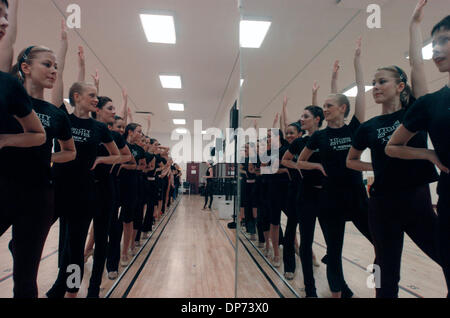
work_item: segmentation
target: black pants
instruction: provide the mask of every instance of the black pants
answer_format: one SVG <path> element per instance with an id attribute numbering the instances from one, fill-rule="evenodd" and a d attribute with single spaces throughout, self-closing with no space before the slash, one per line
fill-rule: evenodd
<path id="1" fill-rule="evenodd" d="M 292 181 L 289 185 L 288 192 L 287 205 L 286 207 L 287 223 L 285 231 L 285 235 L 283 241 L 283 253 L 284 271 L 294 273 L 296 268 L 295 255 L 295 240 L 296 230 L 298 222 L 298 205 L 300 194 L 301 185 L 299 181 Z"/>
<path id="2" fill-rule="evenodd" d="M 309 186 L 304 186 L 302 190 L 302 195 L 299 201 L 299 216 L 300 244 L 299 251 L 304 279 L 305 290 L 307 297 L 312 297 L 317 296 L 313 271 L 313 265 L 312 256 L 313 254 L 312 247 L 314 239 L 314 235 L 316 224 L 316 218 L 324 231 L 321 222 L 321 218 L 318 218 L 320 206 L 321 194 L 322 189 Z"/>
<path id="3" fill-rule="evenodd" d="M 54 194 L 53 189 L 49 186 L 32 186 L 28 185 L 26 180 L 22 183 L 18 184 L 17 180 L 0 177 L 0 237 L 12 226 L 12 233 L 11 250 L 13 258 L 13 273 L 14 289 L 13 287 L 14 298 L 38 298 L 38 290 L 36 281 L 41 257 L 45 242 L 52 223 L 54 211 Z"/>
<path id="4" fill-rule="evenodd" d="M 331 292 L 341 292 L 346 295 L 352 294 L 344 279 L 342 264 L 342 250 L 343 246 L 346 221 L 352 221 L 359 231 L 372 243 L 372 240 L 369 229 L 368 220 L 368 200 L 366 191 L 363 184 L 351 186 L 328 186 L 321 191 L 321 195 L 322 199 L 319 201 L 323 204 L 321 210 L 322 228 L 327 247 L 328 262 L 327 263 L 327 277 Z"/>
<path id="5" fill-rule="evenodd" d="M 289 185 L 289 180 L 278 176 L 271 176 L 269 178 L 268 191 L 269 189 L 268 198 L 269 202 L 270 214 L 270 224 L 276 226 L 280 225 L 282 211 L 287 212 L 287 205 Z"/>
<path id="6" fill-rule="evenodd" d="M 437 221 L 437 234 L 438 246 L 440 255 L 441 263 L 445 277 L 446 282 L 448 291 L 447 298 L 450 298 L 450 199 L 449 195 L 444 195 L 440 194 L 437 209 L 438 214 Z"/>
<path id="7" fill-rule="evenodd" d="M 162 179 L 162 211 L 160 212 L 165 213 L 166 211 L 165 207 L 166 205 L 167 200 L 168 184 L 168 178 L 167 176 L 163 178 Z"/>
<path id="8" fill-rule="evenodd" d="M 256 203 L 256 183 L 251 181 L 250 183 L 243 181 L 241 189 L 241 205 L 240 203 L 241 208 L 244 208 L 245 222 L 247 232 L 251 234 L 256 234 L 256 219 L 253 215 L 253 208 L 256 208 L 257 204 Z"/>
<path id="9" fill-rule="evenodd" d="M 128 224 L 133 222 L 134 215 L 138 201 L 139 194 L 138 193 L 138 179 L 136 173 L 133 171 L 127 171 L 122 169 L 120 177 L 120 191 L 121 207 L 121 211 L 120 218 L 122 222 Z"/>
<path id="10" fill-rule="evenodd" d="M 96 183 L 96 196 L 94 217 L 93 221 L 94 229 L 94 236 L 95 246 L 93 258 L 93 264 L 88 293 L 88 297 L 98 297 L 104 269 L 107 256 L 108 246 L 108 240 L 114 208 L 114 188 L 111 177 Z"/>
<path id="11" fill-rule="evenodd" d="M 259 204 L 258 209 L 257 224 L 258 232 L 262 234 L 270 230 L 270 198 L 269 183 L 265 176 L 263 176 L 259 184 L 258 194 L 259 198 L 258 202 Z"/>
<path id="12" fill-rule="evenodd" d="M 208 203 L 208 197 L 209 199 L 209 206 L 207 207 L 211 208 L 213 200 L 213 195 L 211 187 L 207 182 L 205 189 L 205 195 L 204 193 L 205 199 L 204 207 L 205 209 Z"/>
<path id="13" fill-rule="evenodd" d="M 60 217 L 59 272 L 56 280 L 52 288 L 47 295 L 50 297 L 64 297 L 65 292 L 75 293 L 79 291 L 79 286 L 77 283 L 82 281 L 84 273 L 84 252 L 86 240 L 90 224 L 94 215 L 93 210 L 95 199 L 95 188 L 94 181 L 86 178 L 82 181 L 70 184 L 70 180 L 65 180 L 61 183 L 57 183 L 55 187 L 57 213 Z"/>
<path id="14" fill-rule="evenodd" d="M 123 229 L 123 222 L 119 218 L 119 208 L 118 206 L 114 209 L 111 221 L 109 237 L 106 266 L 108 272 L 117 272 L 119 267 L 120 257 L 120 252 L 121 246 L 120 246 Z"/>
<path id="15" fill-rule="evenodd" d="M 415 242 L 417 246 L 431 258 L 439 263 L 438 256 L 437 246 L 434 234 L 436 229 L 436 222 L 437 218 L 432 207 L 430 191 L 428 185 L 418 187 L 405 190 L 401 189 L 387 194 L 372 196 L 369 201 L 369 224 L 374 243 L 377 263 L 380 267 L 381 273 L 381 286 L 375 290 L 377 298 L 398 298 L 398 284 L 400 280 L 400 267 L 404 236 L 405 232 Z"/>

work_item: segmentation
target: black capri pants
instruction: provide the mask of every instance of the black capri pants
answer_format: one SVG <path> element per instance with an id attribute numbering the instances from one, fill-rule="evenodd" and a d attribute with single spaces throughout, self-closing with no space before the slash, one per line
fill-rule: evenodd
<path id="1" fill-rule="evenodd" d="M 345 282 L 342 265 L 342 252 L 346 221 L 352 221 L 359 231 L 372 243 L 372 240 L 369 229 L 368 220 L 368 200 L 367 193 L 362 183 L 355 185 L 335 185 L 327 184 L 321 192 L 321 210 L 320 215 L 322 228 L 327 247 L 328 262 L 327 263 L 327 277 L 330 288 L 332 292 L 342 292 L 344 297 L 352 295 L 351 291 Z"/>
<path id="2" fill-rule="evenodd" d="M 374 243 L 377 263 L 380 267 L 381 273 L 381 286 L 375 290 L 377 298 L 398 298 L 398 284 L 400 280 L 400 272 L 401 258 L 403 246 L 404 234 L 406 232 L 419 248 L 435 261 L 439 263 L 437 246 L 434 234 L 436 232 L 437 218 L 432 207 L 430 191 L 428 184 L 408 189 L 400 189 L 380 195 L 372 194 L 369 203 L 369 224 Z"/>
<path id="3" fill-rule="evenodd" d="M 120 220 L 124 223 L 128 224 L 132 222 L 134 217 L 134 213 L 138 202 L 138 182 L 136 173 L 133 171 L 127 171 L 122 169 L 120 176 L 120 191 L 121 207 Z"/>
<path id="4" fill-rule="evenodd" d="M 287 212 L 287 207 L 289 184 L 289 180 L 287 176 L 283 175 L 273 175 L 269 177 L 269 187 L 268 185 L 269 193 L 269 205 L 270 213 L 269 211 L 270 224 L 276 226 L 280 226 L 281 216 L 281 211 Z"/>

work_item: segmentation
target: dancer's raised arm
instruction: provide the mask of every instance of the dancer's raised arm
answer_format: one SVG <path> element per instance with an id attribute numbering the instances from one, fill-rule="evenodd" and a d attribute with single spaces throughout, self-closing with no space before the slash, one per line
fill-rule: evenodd
<path id="1" fill-rule="evenodd" d="M 423 63 L 422 48 L 423 42 L 421 28 L 421 22 L 423 18 L 423 7 L 427 4 L 427 0 L 419 0 L 416 6 L 410 22 L 410 35 L 409 58 L 410 63 L 411 67 L 411 83 L 412 93 L 415 98 L 418 98 L 428 93 L 428 87 L 426 79 L 424 61 Z"/>
<path id="2" fill-rule="evenodd" d="M 57 56 L 57 66 L 58 70 L 57 75 L 57 79 L 51 93 L 51 103 L 58 107 L 63 104 L 64 100 L 64 89 L 63 74 L 65 66 L 65 62 L 68 48 L 68 41 L 66 23 L 65 19 L 62 19 L 61 24 L 61 36 L 60 47 Z"/>
<path id="3" fill-rule="evenodd" d="M 338 92 L 338 88 L 337 84 L 339 69 L 340 69 L 339 60 L 336 60 L 333 66 L 333 69 L 331 83 L 331 93 L 333 94 L 337 94 Z"/>
<path id="4" fill-rule="evenodd" d="M 354 58 L 355 75 L 356 79 L 357 90 L 358 90 L 355 102 L 355 116 L 361 123 L 365 121 L 365 112 L 366 108 L 365 95 L 365 86 L 364 79 L 361 62 L 361 44 L 362 38 L 360 37 L 356 43 L 356 48 Z"/>
<path id="5" fill-rule="evenodd" d="M 318 91 L 320 87 L 317 82 L 318 81 L 314 81 L 312 91 L 312 105 L 318 106 Z"/>

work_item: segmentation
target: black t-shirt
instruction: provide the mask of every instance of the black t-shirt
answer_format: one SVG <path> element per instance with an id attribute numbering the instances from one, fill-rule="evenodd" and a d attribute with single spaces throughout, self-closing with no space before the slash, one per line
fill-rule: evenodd
<path id="1" fill-rule="evenodd" d="M 135 144 L 128 144 L 128 146 L 130 149 L 130 151 L 133 156 L 134 157 L 137 164 L 139 166 L 140 163 L 144 163 L 142 162 L 145 161 L 145 153 L 146 153 L 143 148 Z M 143 173 L 142 171 L 138 170 L 136 170 L 137 175 L 142 175 Z"/>
<path id="2" fill-rule="evenodd" d="M 253 170 L 257 169 L 256 168 L 256 163 L 251 163 L 249 157 L 246 157 L 243 165 L 243 169 L 246 173 L 247 175 L 244 174 L 243 176 L 244 180 L 255 180 L 257 175 L 253 172 L 254 173 L 250 172 L 250 162 L 253 166 Z"/>
<path id="3" fill-rule="evenodd" d="M 389 140 L 394 132 L 403 120 L 406 111 L 402 109 L 396 112 L 375 117 L 362 124 L 354 136 L 353 143 L 353 148 L 362 151 L 369 147 L 371 151 L 372 166 L 374 170 L 375 180 L 373 186 L 375 193 L 385 193 L 396 189 L 403 188 L 413 187 L 437 181 L 438 177 L 435 167 L 431 162 L 424 160 L 405 160 L 388 157 L 385 153 L 385 148 Z M 408 142 L 408 146 L 419 148 L 427 148 L 427 132 L 421 131 Z"/>
<path id="4" fill-rule="evenodd" d="M 281 164 L 281 161 L 286 151 L 288 150 L 289 146 L 287 145 L 281 145 L 278 150 L 278 155 L 277 157 L 272 155 L 272 151 L 270 150 L 267 151 L 267 155 L 271 158 L 269 162 L 267 167 L 261 167 L 262 174 L 264 174 L 266 179 L 267 177 L 268 179 L 269 180 L 273 180 L 289 182 L 289 177 L 287 173 L 275 173 L 278 172 L 273 170 L 278 162 L 278 170 L 286 167 Z M 271 170 L 273 171 L 268 171 Z"/>
<path id="5" fill-rule="evenodd" d="M 345 124 L 342 128 L 332 128 L 328 127 L 324 130 L 316 131 L 307 142 L 307 149 L 314 150 L 318 149 L 321 162 L 328 177 L 324 183 L 340 186 L 338 185 L 358 185 L 362 184 L 362 173 L 348 168 L 346 166 L 346 160 L 349 149 L 351 148 L 353 137 L 360 124 L 359 120 L 354 115 L 349 125 Z"/>
<path id="6" fill-rule="evenodd" d="M 97 121 L 91 118 L 86 119 L 78 118 L 73 114 L 68 115 L 72 128 L 72 133 L 75 143 L 77 155 L 75 160 L 67 163 L 59 164 L 55 164 L 55 176 L 67 179 L 69 175 L 72 179 L 81 180 L 86 177 L 94 177 L 93 173 L 91 169 L 98 155 L 98 146 L 102 143 L 109 143 L 113 141 L 110 131 L 105 124 Z M 60 108 L 67 113 L 65 106 Z M 59 145 L 56 145 L 57 150 L 59 150 Z"/>
<path id="7" fill-rule="evenodd" d="M 446 86 L 439 91 L 423 96 L 417 100 L 415 104 L 409 108 L 404 118 L 403 125 L 410 131 L 415 132 L 423 130 L 429 133 L 429 134 L 437 155 L 440 160 L 446 167 L 450 167 L 450 88 Z M 438 191 L 440 195 L 450 195 L 450 175 L 442 172 L 439 180 Z"/>
<path id="8" fill-rule="evenodd" d="M 303 177 L 303 181 L 304 185 L 311 187 L 320 186 L 323 184 L 323 179 L 324 177 L 321 171 L 315 170 L 301 170 Z M 293 161 L 297 162 L 299 156 L 302 151 L 310 138 L 310 136 L 305 136 L 296 139 L 290 144 L 289 151 L 294 157 Z M 308 161 L 315 163 L 321 163 L 320 158 L 317 148 L 311 156 Z"/>
<path id="9" fill-rule="evenodd" d="M 23 118 L 29 115 L 32 111 L 32 104 L 30 98 L 21 83 L 14 77 L 4 72 L 0 72 L 0 134 L 18 134 L 23 133 L 22 127 L 14 117 Z M 6 147 L 0 150 L 0 177 L 6 176 L 11 177 L 26 176 L 27 174 L 24 170 L 25 167 L 17 160 L 24 155 L 20 152 L 21 149 L 10 147 Z M 33 160 L 36 158 L 29 158 L 28 156 L 27 161 Z"/>
<path id="10" fill-rule="evenodd" d="M 33 108 L 40 120 L 46 132 L 46 143 L 43 145 L 38 147 L 30 148 L 29 151 L 35 151 L 38 161 L 30 164 L 34 165 L 36 169 L 41 169 L 45 174 L 46 181 L 51 179 L 51 167 L 50 167 L 53 143 L 53 141 L 57 142 L 57 140 L 67 141 L 72 138 L 71 125 L 67 114 L 53 105 L 45 101 L 37 99 L 31 98 L 33 104 Z"/>
<path id="11" fill-rule="evenodd" d="M 155 168 L 153 170 L 149 170 L 146 174 L 147 177 L 153 177 L 155 176 L 156 166 L 156 155 L 146 152 L 145 155 L 145 157 L 147 165 L 149 165 L 155 158 Z"/>
<path id="12" fill-rule="evenodd" d="M 108 164 L 98 164 L 95 170 L 95 176 L 97 180 L 104 180 L 110 176 L 111 175 L 111 171 L 112 165 Z M 110 130 L 111 135 L 113 140 L 117 146 L 119 150 L 123 149 L 126 145 L 124 138 L 118 133 Z M 103 144 L 98 145 L 98 152 L 97 156 L 109 156 L 109 152 Z"/>

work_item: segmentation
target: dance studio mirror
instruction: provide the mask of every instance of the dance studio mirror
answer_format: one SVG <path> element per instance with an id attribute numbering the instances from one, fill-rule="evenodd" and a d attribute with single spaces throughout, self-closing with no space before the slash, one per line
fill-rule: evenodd
<path id="1" fill-rule="evenodd" d="M 272 132 L 272 142 L 280 127 L 289 153 L 285 160 L 296 162 L 298 145 L 290 148 L 290 143 L 299 136 L 299 130 L 304 129 L 303 136 L 308 136 L 315 131 L 327 127 L 327 121 L 319 128 L 324 105 L 335 99 L 331 92 L 345 94 L 350 102 L 350 113 L 344 123 L 348 125 L 355 113 L 356 85 L 354 59 L 358 60 L 363 77 L 359 87 L 365 86 L 365 105 L 358 102 L 358 117 L 361 109 L 365 110 L 365 121 L 382 114 L 382 104 L 374 102 L 372 81 L 380 76 L 378 69 L 395 65 L 404 70 L 411 85 L 411 68 L 409 62 L 410 21 L 418 1 L 388 0 L 278 0 L 241 0 L 240 48 L 241 58 L 241 83 L 240 105 L 243 129 L 259 128 L 258 142 L 247 141 L 247 157 L 256 151 L 266 149 L 262 128 L 276 128 Z M 289 170 L 289 176 L 254 177 L 252 164 L 242 164 L 241 169 L 241 206 L 247 206 L 240 212 L 241 226 L 239 233 L 238 270 L 238 297 L 333 297 L 327 277 L 327 245 L 317 218 L 321 196 L 311 199 L 321 189 L 320 182 L 310 191 L 294 186 L 296 169 Z M 342 258 L 342 270 L 350 292 L 342 291 L 342 297 L 374 298 L 377 279 L 376 265 L 372 271 L 375 255 L 373 244 L 361 233 L 369 234 L 367 227 L 362 232 L 351 221 L 346 222 Z M 406 234 L 404 238 L 398 296 L 402 298 L 431 297 L 445 297 L 447 290 L 441 268 L 416 245 Z M 431 30 L 448 12 L 448 0 L 429 1 L 423 8 L 423 17 L 420 25 L 422 38 L 419 44 L 423 48 L 423 67 L 429 93 L 441 89 L 448 82 L 448 74 L 439 72 L 431 59 Z M 363 172 L 362 177 L 366 194 L 374 179 L 374 172 Z M 436 181 L 430 184 L 432 205 L 437 204 Z M 371 155 L 368 149 L 361 154 L 361 161 L 371 162 Z M 310 196 L 307 207 L 300 200 L 295 194 Z M 327 206 L 336 213 L 342 213 L 334 202 L 328 202 Z M 397 222 L 395 214 L 384 222 Z M 256 170 L 262 165 L 262 159 L 253 165 Z M 288 226 L 288 218 L 294 219 L 294 226 Z M 304 283 L 309 284 L 309 296 Z M 318 169 L 319 179 L 324 175 Z M 428 236 L 433 237 L 433 232 L 429 231 Z M 338 139 L 334 149 L 340 145 Z M 301 228 L 304 232 L 300 240 Z"/>
<path id="2" fill-rule="evenodd" d="M 121 241 L 121 255 L 116 247 L 112 258 L 109 247 L 96 241 L 94 228 L 94 245 L 87 243 L 83 277 L 77 297 L 96 296 L 104 298 L 235 298 L 235 230 L 226 226 L 232 219 L 233 212 L 230 199 L 224 215 L 219 213 L 219 201 L 225 204 L 224 190 L 231 198 L 234 175 L 233 161 L 221 162 L 230 139 L 225 130 L 230 127 L 230 111 L 237 102 L 239 94 L 239 12 L 236 0 L 76 0 L 23 0 L 19 2 L 16 24 L 13 17 L 16 0 L 10 0 L 10 28 L 17 25 L 17 37 L 14 47 L 14 65 L 21 50 L 32 45 L 45 45 L 59 57 L 61 44 L 67 43 L 68 47 L 63 74 L 65 106 L 71 114 L 73 107 L 69 106 L 69 89 L 80 77 L 80 65 L 84 65 L 86 82 L 94 82 L 99 76 L 99 96 L 109 96 L 115 109 L 115 115 L 128 119 L 128 123 L 137 123 L 140 128 L 127 135 L 135 136 L 137 132 L 152 138 L 153 151 L 163 158 L 168 155 L 165 147 L 171 148 L 168 158 L 159 165 L 161 177 L 168 162 L 173 159 L 171 172 L 181 170 L 181 178 L 165 184 L 169 189 L 166 195 L 151 188 L 154 194 L 153 224 L 145 233 L 146 216 L 153 212 L 145 209 L 151 203 L 145 202 L 139 245 L 129 241 L 131 253 L 123 260 L 124 252 L 121 219 L 117 219 L 132 200 L 123 191 L 133 197 L 132 184 L 121 187 L 120 211 L 115 210 L 117 231 L 114 242 Z M 60 222 L 56 221 L 51 228 L 43 250 L 37 280 L 39 297 L 46 297 L 58 274 L 58 251 Z M 12 259 L 8 246 L 12 233 L 10 228 L 0 239 L 0 297 L 13 297 Z M 100 292 L 96 295 L 92 288 L 93 262 L 99 249 L 107 259 L 101 280 Z M 219 190 L 210 190 L 216 200 L 203 208 L 205 177 L 209 172 L 207 161 L 212 161 L 212 177 L 220 180 Z M 83 198 L 74 195 L 63 202 L 66 209 Z M 162 211 L 175 186 L 179 195 Z M 45 99 L 51 101 L 51 89 L 45 89 Z M 105 229 L 105 220 L 99 220 L 99 233 Z M 146 176 L 147 181 L 154 182 L 157 174 Z M 127 232 L 134 236 L 133 228 Z"/>

